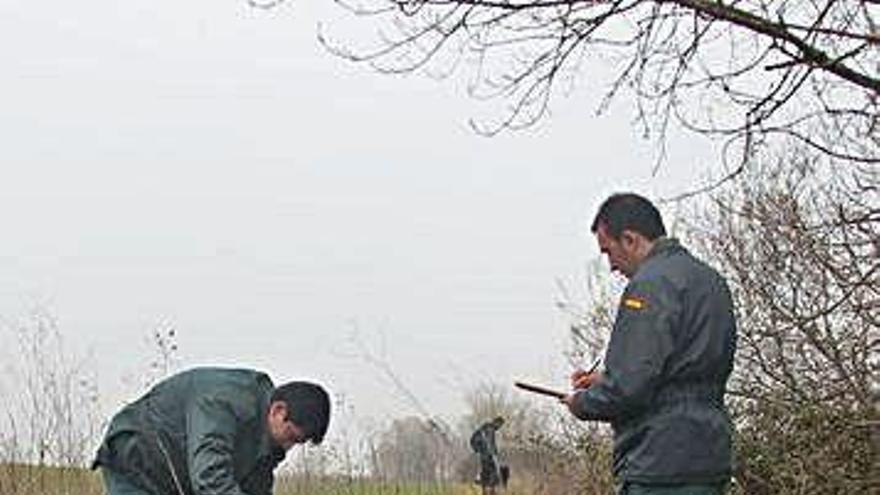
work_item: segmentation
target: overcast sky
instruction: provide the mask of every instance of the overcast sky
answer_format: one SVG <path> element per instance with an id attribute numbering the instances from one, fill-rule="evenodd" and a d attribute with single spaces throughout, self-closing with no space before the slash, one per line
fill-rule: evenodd
<path id="1" fill-rule="evenodd" d="M 338 9 L 330 2 L 290 2 L 271 12 L 250 10 L 243 0 L 89 2 L 8 0 L 0 3 L 0 226 L 0 317 L 13 322 L 38 304 L 55 315 L 68 342 L 94 353 L 104 401 L 111 406 L 138 393 L 124 377 L 139 373 L 151 350 L 144 340 L 158 324 L 175 327 L 184 365 L 215 364 L 260 367 L 279 381 L 296 378 L 318 379 L 361 415 L 384 418 L 417 413 L 355 344 L 355 335 L 373 356 L 386 362 L 430 411 L 451 418 L 463 412 L 462 391 L 486 379 L 505 384 L 524 377 L 564 384 L 567 318 L 554 308 L 557 278 L 574 284 L 597 253 L 588 225 L 597 206 L 611 191 L 635 190 L 656 198 L 686 189 L 706 162 L 695 144 L 677 143 L 670 161 L 654 177 L 651 148 L 631 126 L 632 112 L 623 104 L 596 118 L 592 87 L 555 100 L 552 115 L 531 129 L 487 139 L 469 130 L 468 117 L 502 111 L 502 104 L 471 101 L 454 81 L 435 81 L 422 76 L 386 77 L 329 55 L 315 40 L 319 21 L 332 30 Z"/>

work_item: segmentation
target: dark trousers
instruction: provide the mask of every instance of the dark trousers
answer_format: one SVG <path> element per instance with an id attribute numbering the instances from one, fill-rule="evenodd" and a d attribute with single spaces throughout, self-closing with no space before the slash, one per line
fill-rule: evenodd
<path id="1" fill-rule="evenodd" d="M 618 495 L 723 495 L 727 493 L 727 482 L 711 484 L 691 484 L 669 485 L 658 485 L 634 483 L 624 483 L 622 487 L 618 490 Z"/>
<path id="2" fill-rule="evenodd" d="M 153 495 L 134 484 L 127 478 L 118 472 L 102 467 L 101 471 L 105 487 L 105 491 L 107 495 Z"/>

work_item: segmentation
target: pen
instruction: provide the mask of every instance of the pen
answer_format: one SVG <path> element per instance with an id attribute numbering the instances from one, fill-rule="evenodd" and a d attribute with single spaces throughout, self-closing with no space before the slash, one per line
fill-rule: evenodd
<path id="1" fill-rule="evenodd" d="M 602 357 L 600 356 L 595 359 L 591 365 L 587 370 L 585 370 L 587 374 L 595 372 L 598 368 L 602 361 Z"/>

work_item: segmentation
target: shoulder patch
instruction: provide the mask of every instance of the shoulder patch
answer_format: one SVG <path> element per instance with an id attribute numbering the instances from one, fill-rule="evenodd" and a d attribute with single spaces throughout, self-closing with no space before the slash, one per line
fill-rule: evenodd
<path id="1" fill-rule="evenodd" d="M 635 297 L 631 296 L 627 296 L 623 298 L 622 305 L 628 309 L 639 310 L 645 309 L 647 305 L 645 300 Z"/>

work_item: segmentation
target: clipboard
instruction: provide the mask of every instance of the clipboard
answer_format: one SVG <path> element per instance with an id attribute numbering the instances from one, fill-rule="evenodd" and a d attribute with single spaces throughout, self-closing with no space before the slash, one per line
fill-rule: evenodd
<path id="1" fill-rule="evenodd" d="M 515 381 L 514 383 L 515 387 L 526 391 L 559 399 L 565 398 L 569 393 L 560 391 L 537 385 L 530 384 L 520 381 Z M 596 358 L 589 368 L 585 373 L 592 373 L 596 371 L 603 360 L 601 357 Z"/>
<path id="2" fill-rule="evenodd" d="M 519 381 L 514 382 L 515 387 L 523 390 L 541 395 L 549 396 L 554 398 L 561 399 L 568 395 L 567 393 L 556 390 L 551 389 L 541 386 L 526 383 Z"/>

